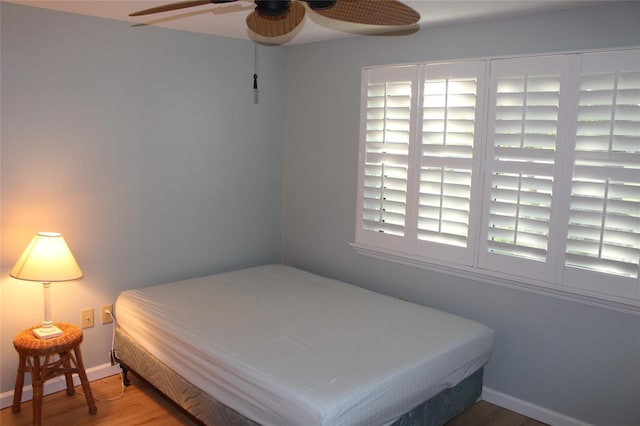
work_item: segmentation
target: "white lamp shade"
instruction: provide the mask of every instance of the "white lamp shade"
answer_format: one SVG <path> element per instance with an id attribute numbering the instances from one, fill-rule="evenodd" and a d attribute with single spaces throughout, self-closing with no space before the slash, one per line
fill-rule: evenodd
<path id="1" fill-rule="evenodd" d="M 34 237 L 11 270 L 9 274 L 13 277 L 22 280 L 44 282 L 54 282 L 75 280 L 81 278 L 83 274 L 65 241 L 62 235 L 58 233 L 48 232 L 39 232 Z"/>

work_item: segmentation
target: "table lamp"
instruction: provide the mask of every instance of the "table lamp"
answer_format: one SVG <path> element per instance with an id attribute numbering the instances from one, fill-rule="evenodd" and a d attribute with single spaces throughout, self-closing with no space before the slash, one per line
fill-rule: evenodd
<path id="1" fill-rule="evenodd" d="M 9 273 L 13 277 L 21 280 L 42 282 L 44 292 L 44 321 L 41 328 L 33 328 L 33 334 L 40 339 L 46 339 L 56 337 L 63 334 L 62 330 L 55 326 L 51 320 L 50 301 L 50 286 L 52 282 L 70 281 L 81 278 L 83 274 L 61 234 L 53 232 L 39 232 L 33 238 Z"/>

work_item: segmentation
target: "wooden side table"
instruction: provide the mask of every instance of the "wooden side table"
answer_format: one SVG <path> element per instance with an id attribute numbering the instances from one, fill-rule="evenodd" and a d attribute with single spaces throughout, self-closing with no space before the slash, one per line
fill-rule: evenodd
<path id="1" fill-rule="evenodd" d="M 54 324 L 63 331 L 63 335 L 49 339 L 39 339 L 33 335 L 32 331 L 36 326 L 23 330 L 14 337 L 13 344 L 19 355 L 19 362 L 12 408 L 13 413 L 19 412 L 21 403 L 25 372 L 30 372 L 33 390 L 33 425 L 41 425 L 43 388 L 45 381 L 54 377 L 65 375 L 67 395 L 73 395 L 75 391 L 71 374 L 78 374 L 84 391 L 90 414 L 97 414 L 97 409 L 83 365 L 80 347 L 83 337 L 82 331 L 79 326 L 63 323 Z"/>

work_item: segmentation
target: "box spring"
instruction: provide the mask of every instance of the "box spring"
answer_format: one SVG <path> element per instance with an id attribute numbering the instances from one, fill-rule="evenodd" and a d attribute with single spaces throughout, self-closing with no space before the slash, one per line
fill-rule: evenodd
<path id="1" fill-rule="evenodd" d="M 232 426 L 257 425 L 257 423 L 243 416 L 205 393 L 158 360 L 120 328 L 117 328 L 115 342 L 116 358 L 125 372 L 129 370 L 147 382 L 196 420 L 206 425 L 227 425 Z M 441 392 L 400 417 L 391 426 L 433 426 L 442 425 L 476 402 L 479 398 L 482 390 L 483 368 L 480 368 L 457 385 Z"/>

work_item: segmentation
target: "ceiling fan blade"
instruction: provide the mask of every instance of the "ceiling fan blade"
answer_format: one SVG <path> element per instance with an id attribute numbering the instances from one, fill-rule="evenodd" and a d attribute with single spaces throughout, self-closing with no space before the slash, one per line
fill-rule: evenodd
<path id="1" fill-rule="evenodd" d="M 264 16 L 260 15 L 255 11 L 251 12 L 246 19 L 246 23 L 249 29 L 258 35 L 265 37 L 278 37 L 292 32 L 302 21 L 305 15 L 305 7 L 297 1 L 292 1 L 287 13 L 282 16 Z"/>
<path id="2" fill-rule="evenodd" d="M 193 0 L 189 1 L 185 1 L 174 3 L 167 4 L 131 13 L 129 16 L 139 16 L 158 13 L 176 10 L 203 5 L 211 3 L 215 4 L 218 3 L 224 3 L 236 1 L 237 0 Z"/>
<path id="3" fill-rule="evenodd" d="M 325 17 L 337 20 L 360 24 L 373 25 L 392 26 L 411 25 L 417 23 L 420 18 L 420 14 L 409 6 L 397 0 L 337 0 L 335 6 L 325 9 L 314 9 L 315 12 Z"/>

